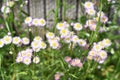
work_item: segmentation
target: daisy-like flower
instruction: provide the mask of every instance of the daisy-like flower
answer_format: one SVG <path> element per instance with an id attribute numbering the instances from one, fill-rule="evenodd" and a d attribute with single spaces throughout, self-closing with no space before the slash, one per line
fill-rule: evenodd
<path id="1" fill-rule="evenodd" d="M 98 46 L 99 44 L 102 48 L 102 50 L 105 46 L 103 42 L 104 41 L 100 41 L 99 43 L 98 41 Z"/>
<path id="2" fill-rule="evenodd" d="M 42 38 L 40 36 L 36 36 L 34 39 L 34 41 L 42 41 Z"/>
<path id="3" fill-rule="evenodd" d="M 91 31 L 95 31 L 97 26 L 98 25 L 91 25 L 93 26 L 89 26 L 89 27 Z"/>
<path id="4" fill-rule="evenodd" d="M 40 26 L 45 26 L 46 25 L 46 21 L 42 18 L 38 20 L 40 21 L 38 22 Z"/>
<path id="5" fill-rule="evenodd" d="M 89 51 L 88 55 L 92 57 L 92 58 L 97 55 L 97 52 L 93 50 Z"/>
<path id="6" fill-rule="evenodd" d="M 55 34 L 51 32 L 47 32 L 46 35 L 47 38 L 50 39 L 55 37 Z"/>
<path id="7" fill-rule="evenodd" d="M 93 50 L 98 51 L 99 51 L 103 48 L 99 45 L 97 44 L 93 46 Z"/>
<path id="8" fill-rule="evenodd" d="M 100 50 L 102 51 L 98 51 L 100 52 L 98 53 L 100 57 L 104 60 L 107 58 L 107 52 L 103 50 Z"/>
<path id="9" fill-rule="evenodd" d="M 59 24 L 58 22 L 56 28 L 59 30 L 64 29 L 64 24 L 60 22 Z"/>
<path id="10" fill-rule="evenodd" d="M 79 46 L 85 46 L 86 45 L 86 41 L 82 39 L 79 39 L 78 42 Z"/>
<path id="11" fill-rule="evenodd" d="M 12 41 L 12 37 L 7 35 L 6 36 L 5 35 L 3 39 L 5 44 L 10 44 Z"/>
<path id="12" fill-rule="evenodd" d="M 71 41 L 71 37 L 70 36 L 66 36 L 64 40 L 66 43 L 70 43 Z"/>
<path id="13" fill-rule="evenodd" d="M 67 29 L 61 29 L 60 32 L 61 35 L 65 36 L 69 34 L 69 30 Z"/>
<path id="14" fill-rule="evenodd" d="M 14 1 L 8 1 L 6 5 L 10 7 L 13 7 L 15 3 Z"/>
<path id="15" fill-rule="evenodd" d="M 45 42 L 41 41 L 40 40 L 39 46 L 40 44 L 40 48 L 45 49 L 47 45 L 46 44 Z"/>
<path id="16" fill-rule="evenodd" d="M 22 42 L 24 45 L 28 45 L 30 41 L 29 38 L 25 37 L 23 39 L 22 37 Z"/>
<path id="17" fill-rule="evenodd" d="M 32 41 L 31 46 L 33 48 L 39 48 L 39 41 Z"/>
<path id="18" fill-rule="evenodd" d="M 96 20 L 87 20 L 86 22 L 86 26 L 91 26 L 96 25 Z"/>
<path id="19" fill-rule="evenodd" d="M 72 37 L 72 41 L 75 43 L 77 43 L 79 39 L 77 35 L 75 35 Z"/>
<path id="20" fill-rule="evenodd" d="M 26 24 L 31 24 L 32 20 L 32 17 L 26 17 L 24 21 Z"/>
<path id="21" fill-rule="evenodd" d="M 21 41 L 20 37 L 13 37 L 13 39 L 12 43 L 18 45 L 22 42 Z"/>
<path id="22" fill-rule="evenodd" d="M 83 27 L 82 26 L 80 23 L 76 23 L 74 24 L 74 28 L 77 32 L 78 31 L 82 30 Z"/>
<path id="23" fill-rule="evenodd" d="M 54 80 L 60 80 L 61 75 L 58 73 L 57 72 L 54 76 Z"/>
<path id="24" fill-rule="evenodd" d="M 108 17 L 106 16 L 102 16 L 100 19 L 100 20 L 102 23 L 106 23 L 108 21 Z"/>
<path id="25" fill-rule="evenodd" d="M 89 15 L 94 16 L 96 12 L 94 9 L 87 9 L 86 11 Z"/>
<path id="26" fill-rule="evenodd" d="M 71 57 L 67 56 L 63 59 L 67 62 L 70 62 L 72 60 Z"/>
<path id="27" fill-rule="evenodd" d="M 33 19 L 32 24 L 35 26 L 39 26 L 39 19 L 35 18 L 37 19 Z"/>
<path id="28" fill-rule="evenodd" d="M 108 39 L 104 39 L 103 42 L 104 46 L 107 47 L 108 47 L 112 44 L 110 40 Z"/>
<path id="29" fill-rule="evenodd" d="M 1 9 L 1 12 L 6 14 L 10 13 L 10 8 L 8 7 L 3 5 Z"/>
<path id="30" fill-rule="evenodd" d="M 4 45 L 4 40 L 2 39 L 0 39 L 0 47 L 1 49 Z"/>
<path id="31" fill-rule="evenodd" d="M 70 63 L 72 66 L 82 67 L 82 64 L 80 59 L 76 58 L 74 59 L 72 59 Z"/>
<path id="32" fill-rule="evenodd" d="M 16 58 L 16 62 L 19 63 L 23 61 L 23 57 L 19 56 Z"/>
<path id="33" fill-rule="evenodd" d="M 29 65 L 31 62 L 31 58 L 26 57 L 23 59 L 23 63 L 27 65 Z"/>
<path id="34" fill-rule="evenodd" d="M 37 56 L 36 55 L 33 59 L 33 63 L 34 63 L 38 64 L 40 62 L 40 58 Z"/>
<path id="35" fill-rule="evenodd" d="M 54 41 L 50 42 L 50 47 L 54 49 L 57 49 L 59 47 L 59 43 L 57 41 Z"/>
<path id="36" fill-rule="evenodd" d="M 87 9 L 93 8 L 92 9 L 94 8 L 94 4 L 92 2 L 87 1 L 86 3 L 85 1 L 84 7 Z"/>
<path id="37" fill-rule="evenodd" d="M 97 14 L 98 18 L 99 17 L 105 16 L 105 13 L 101 11 L 100 10 Z"/>
<path id="38" fill-rule="evenodd" d="M 34 52 L 39 52 L 41 48 L 40 47 L 36 48 L 32 47 L 34 48 L 32 48 Z"/>
<path id="39" fill-rule="evenodd" d="M 25 53 L 24 57 L 28 57 L 31 58 L 32 56 L 32 52 L 28 51 L 25 51 Z"/>

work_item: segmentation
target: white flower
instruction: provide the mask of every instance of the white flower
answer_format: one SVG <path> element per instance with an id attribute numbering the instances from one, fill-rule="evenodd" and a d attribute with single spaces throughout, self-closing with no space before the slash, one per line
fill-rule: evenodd
<path id="1" fill-rule="evenodd" d="M 64 29 L 64 24 L 62 23 L 57 23 L 56 29 L 57 28 L 59 30 Z"/>
<path id="2" fill-rule="evenodd" d="M 97 44 L 93 46 L 93 50 L 98 51 L 99 51 L 103 48 L 99 45 Z"/>
<path id="3" fill-rule="evenodd" d="M 87 9 L 86 12 L 90 15 L 92 16 L 95 15 L 96 11 L 93 9 Z"/>
<path id="4" fill-rule="evenodd" d="M 107 58 L 107 52 L 103 50 L 102 50 L 100 51 L 99 51 L 98 55 L 99 53 L 99 55 L 103 60 Z"/>
<path id="5" fill-rule="evenodd" d="M 85 2 L 84 7 L 87 9 L 94 8 L 94 4 L 93 3 L 88 1 L 89 2 Z"/>
<path id="6" fill-rule="evenodd" d="M 60 32 L 61 35 L 65 36 L 69 34 L 69 33 L 68 29 L 61 29 Z"/>
<path id="7" fill-rule="evenodd" d="M 27 65 L 29 65 L 31 62 L 31 58 L 26 57 L 23 59 L 23 63 Z"/>
<path id="8" fill-rule="evenodd" d="M 25 45 L 29 44 L 30 41 L 29 38 L 25 37 L 23 38 L 22 39 L 22 43 Z"/>
<path id="9" fill-rule="evenodd" d="M 32 49 L 34 50 L 32 51 L 39 52 L 41 48 L 40 47 L 36 48 L 33 47 Z"/>
<path id="10" fill-rule="evenodd" d="M 23 21 L 27 24 L 30 24 L 32 21 L 32 17 L 26 17 L 25 21 Z"/>
<path id="11" fill-rule="evenodd" d="M 46 35 L 46 36 L 48 39 L 56 37 L 55 36 L 55 34 L 51 32 L 47 32 Z"/>
<path id="12" fill-rule="evenodd" d="M 52 41 L 51 43 L 50 41 L 50 45 L 53 49 L 57 49 L 59 47 L 59 43 L 56 41 Z"/>
<path id="13" fill-rule="evenodd" d="M 4 43 L 3 39 L 0 39 L 0 47 L 1 49 L 4 45 Z"/>
<path id="14" fill-rule="evenodd" d="M 39 26 L 39 19 L 33 19 L 32 24 L 35 26 Z"/>
<path id="15" fill-rule="evenodd" d="M 38 44 L 40 44 L 40 48 L 45 49 L 47 45 L 42 41 Z"/>
<path id="16" fill-rule="evenodd" d="M 104 39 L 103 42 L 104 46 L 107 47 L 108 47 L 112 44 L 110 40 L 108 39 Z"/>
<path id="17" fill-rule="evenodd" d="M 80 23 L 76 23 L 74 24 L 74 28 L 77 32 L 78 31 L 82 30 L 82 25 Z"/>
<path id="18" fill-rule="evenodd" d="M 13 7 L 15 3 L 13 2 L 15 1 L 8 1 L 6 5 L 10 7 Z"/>
<path id="19" fill-rule="evenodd" d="M 79 39 L 78 42 L 79 46 L 85 46 L 86 45 L 86 41 L 82 39 Z"/>
<path id="20" fill-rule="evenodd" d="M 41 18 L 40 20 L 39 18 L 39 25 L 41 26 L 45 26 L 46 25 L 46 21 L 45 20 Z"/>
<path id="21" fill-rule="evenodd" d="M 42 38 L 39 36 L 35 36 L 34 41 L 42 41 Z"/>
<path id="22" fill-rule="evenodd" d="M 20 45 L 21 41 L 20 37 L 13 37 L 13 42 L 12 40 L 13 44 L 14 44 L 18 45 L 19 43 Z"/>
<path id="23" fill-rule="evenodd" d="M 31 46 L 33 48 L 39 48 L 39 41 L 32 41 Z"/>
<path id="24" fill-rule="evenodd" d="M 37 63 L 36 64 L 40 62 L 40 58 L 36 56 L 36 57 L 33 58 L 33 63 Z"/>
<path id="25" fill-rule="evenodd" d="M 18 63 L 23 61 L 23 57 L 19 56 L 16 58 L 16 62 Z"/>
<path id="26" fill-rule="evenodd" d="M 12 37 L 7 35 L 6 37 L 5 35 L 3 39 L 5 44 L 10 44 L 12 41 Z"/>
<path id="27" fill-rule="evenodd" d="M 77 43 L 79 39 L 78 36 L 74 35 L 72 38 L 72 41 L 75 43 Z"/>
<path id="28" fill-rule="evenodd" d="M 10 8 L 8 7 L 3 5 L 1 9 L 1 12 L 6 14 L 10 13 Z"/>

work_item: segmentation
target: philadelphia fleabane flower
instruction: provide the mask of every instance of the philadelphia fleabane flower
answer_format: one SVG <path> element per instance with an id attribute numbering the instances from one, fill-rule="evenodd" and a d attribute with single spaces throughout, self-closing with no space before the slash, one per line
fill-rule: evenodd
<path id="1" fill-rule="evenodd" d="M 82 28 L 82 24 L 78 23 L 76 23 L 74 24 L 74 28 L 77 32 L 78 31 L 82 30 L 83 26 Z"/>
<path id="2" fill-rule="evenodd" d="M 60 23 L 57 23 L 56 28 L 59 30 L 64 29 L 64 25 L 61 21 Z"/>
<path id="3" fill-rule="evenodd" d="M 77 35 L 75 35 L 72 37 L 72 41 L 75 43 L 77 43 L 79 39 Z"/>
<path id="4" fill-rule="evenodd" d="M 22 37 L 22 42 L 24 45 L 28 45 L 30 41 L 29 38 L 25 37 L 23 39 Z"/>
<path id="5" fill-rule="evenodd" d="M 33 59 L 33 63 L 34 63 L 38 64 L 40 62 L 40 58 L 37 56 L 36 55 Z"/>
<path id="6" fill-rule="evenodd" d="M 21 38 L 19 37 L 13 37 L 13 39 L 12 43 L 18 45 L 21 43 Z"/>
<path id="7" fill-rule="evenodd" d="M 15 2 L 13 1 L 8 1 L 6 4 L 7 6 L 12 7 L 14 6 Z"/>
<path id="8" fill-rule="evenodd" d="M 91 2 L 88 1 L 84 3 L 84 7 L 87 9 L 93 8 L 92 9 L 94 8 L 94 4 Z"/>
<path id="9" fill-rule="evenodd" d="M 35 26 L 39 26 L 39 19 L 36 18 L 32 20 L 32 24 Z"/>
<path id="10" fill-rule="evenodd" d="M 105 47 L 109 47 L 112 43 L 109 39 L 105 39 L 104 38 L 103 43 Z"/>
<path id="11" fill-rule="evenodd" d="M 86 11 L 90 16 L 94 16 L 96 12 L 94 9 L 87 9 Z"/>
<path id="12" fill-rule="evenodd" d="M 4 5 L 3 5 L 1 9 L 1 12 L 6 14 L 10 13 L 11 9 L 10 11 L 10 8 Z"/>
<path id="13" fill-rule="evenodd" d="M 57 49 L 59 47 L 59 43 L 57 41 L 54 41 L 50 42 L 50 47 L 54 49 Z"/>
<path id="14" fill-rule="evenodd" d="M 41 41 L 40 42 L 39 44 L 41 49 L 45 49 L 46 47 L 47 46 L 45 42 Z"/>
<path id="15" fill-rule="evenodd" d="M 48 32 L 47 31 L 46 36 L 48 39 L 56 37 L 54 36 L 56 35 L 52 32 Z"/>
<path id="16" fill-rule="evenodd" d="M 66 36 L 69 34 L 69 30 L 67 29 L 61 29 L 60 32 L 61 35 Z"/>
<path id="17" fill-rule="evenodd" d="M 3 39 L 5 44 L 10 44 L 12 41 L 12 37 L 7 35 L 6 36 L 5 35 Z"/>
<path id="18" fill-rule="evenodd" d="M 34 39 L 34 41 L 42 41 L 42 38 L 39 36 L 35 36 Z"/>
<path id="19" fill-rule="evenodd" d="M 78 45 L 80 46 L 84 46 L 83 47 L 86 45 L 86 41 L 82 39 L 79 39 L 78 41 Z"/>
<path id="20" fill-rule="evenodd" d="M 38 20 L 38 24 L 41 26 L 45 26 L 46 25 L 46 21 L 42 18 Z"/>
<path id="21" fill-rule="evenodd" d="M 26 56 L 23 60 L 23 63 L 27 65 L 29 65 L 31 62 L 31 58 L 27 57 Z"/>
<path id="22" fill-rule="evenodd" d="M 26 24 L 31 24 L 32 20 L 32 17 L 26 17 L 24 21 Z"/>
<path id="23" fill-rule="evenodd" d="M 2 39 L 0 39 L 0 47 L 1 49 L 4 45 L 4 40 Z"/>
<path id="24" fill-rule="evenodd" d="M 23 61 L 23 57 L 19 56 L 16 58 L 16 62 L 19 63 Z"/>

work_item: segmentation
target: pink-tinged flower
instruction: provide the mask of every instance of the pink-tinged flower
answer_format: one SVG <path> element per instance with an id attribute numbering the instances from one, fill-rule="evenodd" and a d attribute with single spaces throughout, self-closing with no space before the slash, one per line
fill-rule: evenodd
<path id="1" fill-rule="evenodd" d="M 97 26 L 98 25 L 91 25 L 93 26 L 89 26 L 89 27 L 91 31 L 95 31 Z"/>
<path id="2" fill-rule="evenodd" d="M 108 22 L 108 17 L 106 16 L 101 16 L 100 20 L 103 24 L 104 23 Z"/>
<path id="3" fill-rule="evenodd" d="M 88 1 L 84 3 L 84 7 L 87 9 L 93 9 L 94 8 L 94 4 L 91 2 Z"/>
<path id="4" fill-rule="evenodd" d="M 70 62 L 72 60 L 71 57 L 67 56 L 63 59 L 67 62 Z"/>
<path id="5" fill-rule="evenodd" d="M 81 63 L 77 64 L 78 67 L 83 67 L 83 63 L 79 62 Z"/>
<path id="6" fill-rule="evenodd" d="M 54 79 L 56 80 L 60 80 L 61 75 L 58 73 L 57 72 L 54 76 Z"/>
<path id="7" fill-rule="evenodd" d="M 81 63 L 80 59 L 76 58 L 74 59 L 72 59 L 70 63 L 72 66 L 77 66 Z"/>
<path id="8" fill-rule="evenodd" d="M 101 11 L 100 10 L 97 14 L 97 17 L 100 17 L 105 16 L 105 13 Z"/>
<path id="9" fill-rule="evenodd" d="M 27 65 L 29 65 L 31 62 L 31 58 L 27 57 L 26 56 L 23 60 L 23 63 Z"/>
<path id="10" fill-rule="evenodd" d="M 82 39 L 79 39 L 78 41 L 78 45 L 84 47 L 86 45 L 86 41 Z"/>
<path id="11" fill-rule="evenodd" d="M 38 22 L 39 26 L 45 26 L 46 25 L 46 21 L 42 18 L 41 19 L 40 18 Z"/>
<path id="12" fill-rule="evenodd" d="M 97 12 L 93 9 L 88 9 L 85 11 L 89 14 L 87 15 L 94 16 L 96 13 Z"/>
<path id="13" fill-rule="evenodd" d="M 107 52 L 104 50 L 102 50 L 98 52 L 98 55 L 102 58 L 100 59 L 105 60 L 107 57 Z"/>
<path id="14" fill-rule="evenodd" d="M 19 56 L 16 58 L 16 62 L 19 63 L 23 61 L 23 57 Z"/>
<path id="15" fill-rule="evenodd" d="M 97 44 L 93 46 L 92 50 L 99 51 L 102 49 L 102 46 L 101 46 Z"/>
<path id="16" fill-rule="evenodd" d="M 30 41 L 29 38 L 25 37 L 23 39 L 22 37 L 22 42 L 24 45 L 28 45 Z"/>
<path id="17" fill-rule="evenodd" d="M 11 10 L 10 9 L 8 6 L 3 5 L 1 9 L 1 12 L 6 14 L 10 13 Z"/>
<path id="18" fill-rule="evenodd" d="M 82 24 L 78 23 L 75 23 L 74 26 L 73 26 L 76 31 L 78 31 L 82 30 L 83 26 L 82 28 Z"/>
<path id="19" fill-rule="evenodd" d="M 112 43 L 109 39 L 105 39 L 102 41 L 105 47 L 109 47 Z"/>
<path id="20" fill-rule="evenodd" d="M 32 25 L 37 26 L 39 26 L 39 19 L 36 18 L 32 20 Z"/>
<path id="21" fill-rule="evenodd" d="M 26 17 L 24 21 L 26 24 L 31 24 L 32 20 L 32 17 Z"/>
<path id="22" fill-rule="evenodd" d="M 38 64 L 40 62 L 40 58 L 37 56 L 36 55 L 33 59 L 33 63 L 34 63 Z"/>

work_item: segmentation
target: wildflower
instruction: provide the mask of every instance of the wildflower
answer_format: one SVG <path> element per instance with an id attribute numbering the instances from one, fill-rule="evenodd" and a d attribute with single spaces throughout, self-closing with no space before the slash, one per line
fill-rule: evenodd
<path id="1" fill-rule="evenodd" d="M 82 39 L 79 39 L 78 42 L 79 46 L 85 46 L 86 45 L 86 41 Z"/>
<path id="2" fill-rule="evenodd" d="M 0 39 L 0 47 L 1 49 L 4 45 L 4 40 L 2 39 Z"/>
<path id="3" fill-rule="evenodd" d="M 22 37 L 22 42 L 24 45 L 28 45 L 30 41 L 29 38 L 25 37 L 23 39 Z"/>
<path id="4" fill-rule="evenodd" d="M 59 43 L 56 41 L 52 41 L 51 43 L 50 41 L 50 45 L 53 49 L 57 49 L 59 47 Z"/>
<path id="5" fill-rule="evenodd" d="M 93 50 L 98 51 L 99 51 L 103 48 L 99 45 L 97 44 L 93 46 Z"/>
<path id="6" fill-rule="evenodd" d="M 104 46 L 107 47 L 108 47 L 112 44 L 110 40 L 108 39 L 104 39 L 103 42 Z"/>
<path id="7" fill-rule="evenodd" d="M 102 16 L 100 19 L 101 22 L 106 23 L 108 21 L 108 17 L 106 16 Z"/>
<path id="8" fill-rule="evenodd" d="M 85 1 L 84 7 L 87 9 L 93 9 L 94 8 L 94 4 L 91 2 L 87 1 L 86 3 Z"/>
<path id="9" fill-rule="evenodd" d="M 21 40 L 20 37 L 13 37 L 13 39 L 12 43 L 17 45 L 20 44 Z"/>
<path id="10" fill-rule="evenodd" d="M 94 9 L 87 9 L 86 11 L 89 15 L 94 16 L 96 12 Z"/>
<path id="11" fill-rule="evenodd" d="M 50 32 L 48 32 L 47 31 L 46 36 L 48 39 L 53 38 L 55 37 L 54 33 Z"/>
<path id="12" fill-rule="evenodd" d="M 82 67 L 83 64 L 82 63 L 80 59 L 76 58 L 74 59 L 72 59 L 70 63 L 72 66 Z"/>
<path id="13" fill-rule="evenodd" d="M 57 72 L 54 76 L 55 80 L 60 80 L 60 76 L 62 76 L 58 73 Z"/>
<path id="14" fill-rule="evenodd" d="M 89 27 L 91 31 L 95 31 L 97 26 L 98 25 L 93 25 Z"/>
<path id="15" fill-rule="evenodd" d="M 100 57 L 104 60 L 107 58 L 107 52 L 103 50 L 100 50 L 102 51 L 98 51 L 100 52 L 98 53 Z"/>
<path id="16" fill-rule="evenodd" d="M 63 59 L 67 62 L 70 62 L 72 60 L 71 57 L 67 56 Z"/>
<path id="17" fill-rule="evenodd" d="M 15 3 L 13 2 L 15 1 L 8 1 L 6 5 L 10 7 L 13 7 Z"/>
<path id="18" fill-rule="evenodd" d="M 74 28 L 77 32 L 78 31 L 82 30 L 82 25 L 80 23 L 76 23 L 74 24 Z"/>
<path id="19" fill-rule="evenodd" d="M 40 36 L 36 36 L 34 39 L 34 41 L 42 41 L 42 38 Z"/>
<path id="20" fill-rule="evenodd" d="M 39 26 L 39 19 L 33 19 L 32 24 L 35 26 Z"/>
<path id="21" fill-rule="evenodd" d="M 61 29 L 60 32 L 61 35 L 65 36 L 69 33 L 68 29 Z"/>
<path id="22" fill-rule="evenodd" d="M 39 18 L 39 25 L 41 26 L 45 26 L 46 25 L 46 21 L 45 20 L 41 18 L 40 20 Z"/>
<path id="23" fill-rule="evenodd" d="M 39 45 L 40 43 L 40 48 L 45 49 L 47 45 L 42 41 L 40 41 Z"/>
<path id="24" fill-rule="evenodd" d="M 12 37 L 7 35 L 6 36 L 5 35 L 3 39 L 5 44 L 10 44 L 12 41 Z"/>
<path id="25" fill-rule="evenodd" d="M 58 30 L 64 29 L 64 24 L 62 23 L 57 23 L 57 26 L 56 26 Z"/>
<path id="26" fill-rule="evenodd" d="M 32 17 L 26 17 L 24 22 L 27 24 L 31 24 L 32 20 Z"/>
<path id="27" fill-rule="evenodd" d="M 23 59 L 23 63 L 27 65 L 29 65 L 31 62 L 31 58 L 26 57 Z"/>
<path id="28" fill-rule="evenodd" d="M 33 48 L 38 48 L 39 46 L 39 41 L 32 41 L 31 46 Z"/>
<path id="29" fill-rule="evenodd" d="M 19 56 L 16 58 L 16 62 L 19 63 L 23 61 L 23 57 Z"/>
<path id="30" fill-rule="evenodd" d="M 79 39 L 77 35 L 75 35 L 72 37 L 72 41 L 75 43 L 77 43 Z"/>
<path id="31" fill-rule="evenodd" d="M 40 58 L 36 56 L 36 57 L 33 58 L 33 63 L 39 64 L 38 63 L 40 62 Z"/>
<path id="32" fill-rule="evenodd" d="M 1 12 L 6 14 L 10 13 L 10 8 L 4 5 L 3 5 L 1 9 Z"/>

